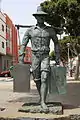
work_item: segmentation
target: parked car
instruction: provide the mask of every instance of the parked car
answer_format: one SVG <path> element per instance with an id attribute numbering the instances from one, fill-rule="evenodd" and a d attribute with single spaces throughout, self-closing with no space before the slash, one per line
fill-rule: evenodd
<path id="1" fill-rule="evenodd" d="M 14 67 L 12 66 L 11 65 L 9 69 L 8 67 L 8 70 L 3 71 L 0 73 L 0 77 L 12 77 L 12 71 Z"/>
<path id="2" fill-rule="evenodd" d="M 0 77 L 11 77 L 10 70 L 5 70 L 7 71 L 3 71 L 0 73 Z"/>

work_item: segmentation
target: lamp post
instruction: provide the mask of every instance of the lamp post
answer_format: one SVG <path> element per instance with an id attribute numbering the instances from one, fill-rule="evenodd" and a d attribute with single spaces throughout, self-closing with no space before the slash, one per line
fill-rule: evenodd
<path id="1" fill-rule="evenodd" d="M 70 71 L 69 70 L 69 64 L 70 66 L 69 62 L 70 64 L 69 55 L 69 51 L 70 43 L 67 43 L 68 51 L 68 76 Z"/>

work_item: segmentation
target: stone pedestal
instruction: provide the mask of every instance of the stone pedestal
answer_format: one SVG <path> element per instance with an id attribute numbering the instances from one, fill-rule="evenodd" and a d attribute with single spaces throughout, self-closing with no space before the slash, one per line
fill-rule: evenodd
<path id="1" fill-rule="evenodd" d="M 49 102 L 47 103 L 46 103 L 49 109 L 48 111 L 43 110 L 40 105 L 41 104 L 35 103 L 25 103 L 19 110 L 19 112 L 34 113 L 46 113 L 44 114 L 50 113 L 58 115 L 62 115 L 63 113 L 63 107 L 61 103 L 57 102 Z"/>
<path id="2" fill-rule="evenodd" d="M 69 115 L 71 116 L 67 116 L 61 117 L 61 116 L 57 118 L 51 117 L 53 118 L 47 118 L 43 117 L 45 118 L 41 118 L 39 117 L 41 116 L 32 118 L 30 117 L 21 117 L 13 118 L 9 118 L 1 117 L 0 120 L 80 120 L 80 115 Z"/>
<path id="3" fill-rule="evenodd" d="M 14 79 L 13 82 L 13 91 L 16 92 L 29 92 L 30 90 L 30 65 L 28 64 L 16 64 L 18 65 L 14 66 L 14 68 L 12 72 L 13 78 Z"/>

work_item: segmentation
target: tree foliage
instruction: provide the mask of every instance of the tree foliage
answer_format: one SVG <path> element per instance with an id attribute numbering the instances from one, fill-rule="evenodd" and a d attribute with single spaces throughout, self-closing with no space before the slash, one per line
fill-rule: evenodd
<path id="1" fill-rule="evenodd" d="M 69 48 L 69 57 L 72 57 L 70 58 L 77 56 L 77 51 L 75 51 L 79 49 L 77 48 L 75 49 L 76 44 L 77 46 L 77 40 L 75 41 L 74 37 L 69 36 L 65 36 L 65 37 L 62 38 L 64 39 L 59 40 L 60 48 L 61 48 L 60 51 L 61 59 L 65 59 L 67 62 L 68 58 L 68 47 L 67 43 L 70 43 Z"/>
<path id="2" fill-rule="evenodd" d="M 60 45 L 62 50 L 61 50 L 63 54 L 62 56 L 68 56 L 67 55 L 67 42 L 70 42 L 70 46 L 74 52 L 75 53 L 79 54 L 80 52 L 80 1 L 78 0 L 47 0 L 42 3 L 41 4 L 43 10 L 48 13 L 48 15 L 45 19 L 45 23 L 46 22 L 52 26 L 54 26 L 54 28 L 56 27 L 59 29 L 56 29 L 57 34 L 61 34 L 62 29 L 59 28 L 63 28 L 67 31 L 65 31 L 69 36 L 73 36 L 71 37 L 66 37 L 62 39 L 64 40 L 60 40 Z M 66 58 L 68 57 L 64 57 Z M 71 53 L 70 54 L 71 56 Z"/>
<path id="3" fill-rule="evenodd" d="M 48 13 L 48 15 L 46 19 L 45 20 L 47 23 L 53 26 L 58 27 L 65 27 L 68 33 L 72 36 L 80 36 L 80 1 L 78 0 L 46 0 L 45 2 L 41 3 L 41 5 L 44 11 Z"/>
<path id="4" fill-rule="evenodd" d="M 56 7 L 57 9 L 57 0 L 53 0 L 49 1 L 48 0 L 42 3 L 41 4 L 42 7 L 44 11 L 48 13 L 48 14 L 45 20 L 49 25 L 56 27 L 61 27 L 62 23 L 66 22 L 65 21 L 63 17 L 59 14 L 58 15 L 56 9 L 57 11 Z M 59 29 L 55 29 L 58 34 L 62 34 L 61 33 Z"/>
<path id="5" fill-rule="evenodd" d="M 69 39 L 68 37 L 67 41 L 66 38 L 64 41 L 64 38 L 61 42 L 60 40 L 61 50 L 61 54 L 63 58 L 64 56 L 66 60 L 67 57 L 65 56 L 68 56 L 66 50 L 67 52 L 66 41 L 68 42 L 70 42 L 70 49 L 72 46 L 72 50 L 76 52 L 74 53 L 77 53 L 78 59 L 76 70 L 75 79 L 79 79 L 79 74 L 80 58 L 80 0 L 47 0 L 41 4 L 42 7 L 44 11 L 48 13 L 48 17 L 45 20 L 46 22 L 52 26 L 57 27 L 67 28 L 66 29 L 66 33 L 70 35 L 68 36 L 73 36 L 72 38 L 74 39 Z M 57 34 L 62 34 L 61 29 L 55 29 Z M 70 56 L 72 55 L 70 52 Z"/>

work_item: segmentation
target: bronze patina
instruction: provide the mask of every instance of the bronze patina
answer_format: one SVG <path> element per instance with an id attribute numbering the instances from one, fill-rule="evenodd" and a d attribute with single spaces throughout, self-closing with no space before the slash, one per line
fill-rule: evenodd
<path id="1" fill-rule="evenodd" d="M 36 18 L 37 22 L 37 24 L 28 29 L 24 35 L 22 42 L 22 45 L 19 52 L 19 63 L 23 63 L 25 47 L 26 47 L 29 41 L 30 40 L 31 40 L 32 52 L 32 67 L 34 80 L 36 84 L 36 86 L 40 96 L 40 104 L 42 109 L 48 111 L 48 108 L 46 104 L 46 99 L 48 90 L 48 86 L 47 82 L 50 71 L 50 62 L 49 64 L 50 60 L 49 55 L 50 48 L 49 47 L 51 38 L 53 40 L 54 44 L 55 53 L 56 57 L 56 64 L 59 65 L 60 61 L 60 52 L 58 40 L 56 33 L 53 27 L 47 26 L 44 24 L 45 18 L 46 15 L 47 17 L 47 13 L 43 12 L 40 6 L 37 8 L 37 12 L 32 15 Z"/>

